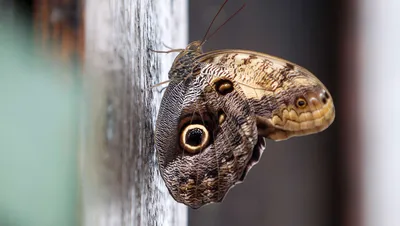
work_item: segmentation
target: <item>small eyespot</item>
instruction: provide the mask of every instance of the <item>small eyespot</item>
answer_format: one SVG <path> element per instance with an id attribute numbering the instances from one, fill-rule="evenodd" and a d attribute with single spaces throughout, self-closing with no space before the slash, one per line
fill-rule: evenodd
<path id="1" fill-rule="evenodd" d="M 299 108 L 305 108 L 307 105 L 307 101 L 303 98 L 298 98 L 296 101 L 296 106 Z"/>
<path id="2" fill-rule="evenodd" d="M 328 100 L 330 97 L 327 91 L 326 90 L 322 90 L 322 93 L 320 95 L 321 100 L 323 104 L 325 104 L 329 101 Z"/>
<path id="3" fill-rule="evenodd" d="M 199 124 L 191 124 L 184 128 L 180 136 L 180 144 L 183 149 L 188 152 L 193 154 L 197 153 L 203 149 L 208 145 L 209 139 L 209 134 L 207 130 L 203 125 Z"/>
<path id="4" fill-rule="evenodd" d="M 230 80 L 226 79 L 219 79 L 219 80 L 215 82 L 215 88 L 219 94 L 224 95 L 225 95 L 233 91 L 234 89 L 233 84 Z"/>
<path id="5" fill-rule="evenodd" d="M 326 99 L 329 99 L 330 97 L 330 95 L 328 94 L 329 93 L 324 90 L 323 92 Z"/>
<path id="6" fill-rule="evenodd" d="M 220 125 L 226 120 L 226 115 L 223 110 L 219 110 L 218 113 L 218 121 Z"/>

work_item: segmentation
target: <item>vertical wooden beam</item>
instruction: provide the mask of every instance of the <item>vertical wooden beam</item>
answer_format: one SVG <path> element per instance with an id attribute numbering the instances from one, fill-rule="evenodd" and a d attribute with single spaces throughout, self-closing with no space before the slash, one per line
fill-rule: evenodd
<path id="1" fill-rule="evenodd" d="M 187 211 L 185 206 L 176 203 L 169 194 L 160 176 L 156 160 L 153 138 L 155 120 L 161 95 L 159 90 L 149 88 L 154 84 L 166 80 L 174 55 L 159 54 L 149 51 L 149 49 L 163 49 L 162 42 L 170 46 L 182 48 L 187 44 L 187 0 L 86 0 L 85 15 L 85 63 L 86 73 L 85 90 L 90 90 L 86 104 L 89 111 L 83 129 L 86 136 L 82 141 L 82 166 L 84 225 L 90 226 L 151 225 L 171 225 L 178 226 L 185 225 L 187 220 Z"/>

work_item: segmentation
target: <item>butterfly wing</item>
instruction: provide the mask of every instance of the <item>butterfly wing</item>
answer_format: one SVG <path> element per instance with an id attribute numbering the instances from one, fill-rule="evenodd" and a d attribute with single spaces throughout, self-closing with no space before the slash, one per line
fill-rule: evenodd
<path id="1" fill-rule="evenodd" d="M 160 108 L 156 126 L 155 140 L 161 174 L 172 196 L 178 201 L 195 208 L 211 202 L 220 202 L 231 187 L 243 178 L 249 162 L 253 156 L 253 148 L 262 149 L 263 138 L 258 144 L 258 137 L 254 109 L 249 103 L 241 88 L 233 79 L 232 74 L 212 64 L 202 64 L 198 73 L 178 81 L 171 81 L 165 92 Z"/>
<path id="2" fill-rule="evenodd" d="M 295 136 L 305 135 L 319 132 L 327 128 L 333 121 L 335 117 L 335 110 L 332 98 L 326 87 L 309 71 L 291 62 L 276 57 L 261 53 L 244 50 L 218 50 L 205 53 L 197 57 L 196 61 L 200 63 L 207 63 L 217 65 L 227 70 L 234 75 L 234 79 L 239 85 L 250 103 L 254 108 L 255 113 L 257 117 L 257 125 L 259 134 L 265 137 L 276 140 L 283 140 Z"/>

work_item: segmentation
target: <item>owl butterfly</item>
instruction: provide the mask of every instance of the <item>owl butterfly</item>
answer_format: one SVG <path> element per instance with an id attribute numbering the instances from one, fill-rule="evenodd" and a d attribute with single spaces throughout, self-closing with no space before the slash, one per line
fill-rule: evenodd
<path id="1" fill-rule="evenodd" d="M 310 72 L 294 63 L 265 54 L 246 50 L 219 50 L 203 53 L 201 47 L 205 39 L 201 41 L 194 41 L 178 54 L 169 72 L 169 84 L 164 93 L 157 119 L 155 134 L 155 143 L 160 171 L 168 189 L 175 200 L 194 208 L 213 202 L 221 202 L 229 189 L 236 184 L 242 182 L 251 167 L 258 162 L 265 147 L 265 138 L 276 140 L 284 140 L 293 137 L 319 132 L 327 128 L 334 120 L 335 112 L 332 98 L 325 86 Z"/>

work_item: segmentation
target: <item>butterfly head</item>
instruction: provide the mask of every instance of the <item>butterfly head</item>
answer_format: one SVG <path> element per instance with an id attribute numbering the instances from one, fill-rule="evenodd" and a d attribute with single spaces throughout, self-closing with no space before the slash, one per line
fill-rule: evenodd
<path id="1" fill-rule="evenodd" d="M 204 53 L 203 52 L 201 48 L 203 42 L 199 41 L 193 41 L 184 49 L 178 54 L 174 60 L 174 61 L 169 73 L 169 78 L 172 79 L 176 79 L 180 80 L 188 76 L 193 74 L 193 70 L 195 67 L 197 63 L 195 59 L 197 57 Z"/>

